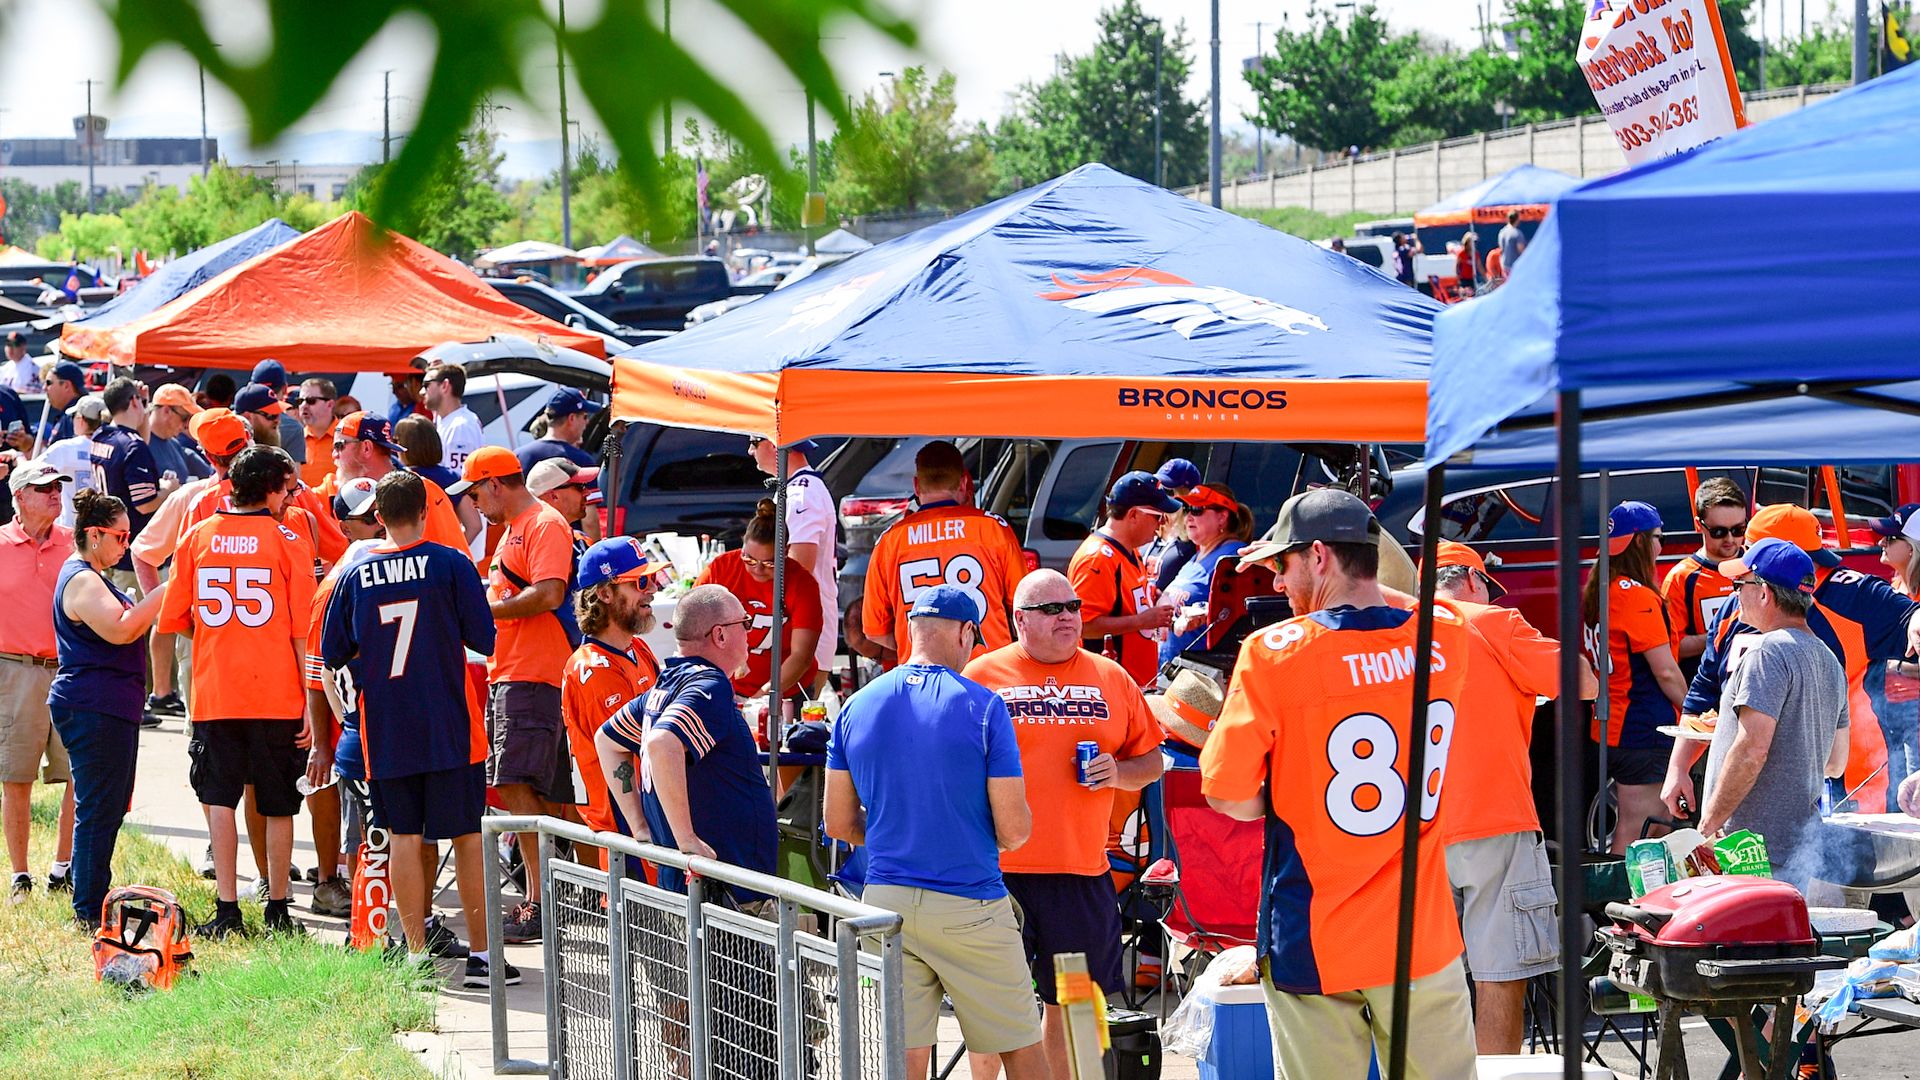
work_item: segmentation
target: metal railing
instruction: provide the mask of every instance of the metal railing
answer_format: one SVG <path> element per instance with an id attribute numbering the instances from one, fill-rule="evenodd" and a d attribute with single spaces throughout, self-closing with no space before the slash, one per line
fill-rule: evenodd
<path id="1" fill-rule="evenodd" d="M 788 881 L 546 817 L 487 816 L 482 833 L 490 851 L 501 833 L 538 833 L 540 849 L 548 1059 L 535 1061 L 510 1057 L 503 964 L 492 963 L 490 991 L 494 1069 L 499 1074 L 546 1075 L 565 1080 L 896 1080 L 906 1077 L 900 915 Z M 555 840 L 587 845 L 691 873 L 686 894 L 667 892 L 625 875 L 626 858 L 612 857 L 607 871 L 558 858 Z M 712 881 L 770 896 L 764 917 L 710 902 Z M 494 924 L 489 940 L 499 942 L 500 884 L 497 874 L 486 874 L 486 905 Z M 831 937 L 813 932 L 812 923 L 821 917 L 831 921 Z"/>

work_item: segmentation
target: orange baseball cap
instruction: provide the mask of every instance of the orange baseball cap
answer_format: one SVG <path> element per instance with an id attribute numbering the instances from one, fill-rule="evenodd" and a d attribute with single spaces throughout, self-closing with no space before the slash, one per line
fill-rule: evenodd
<path id="1" fill-rule="evenodd" d="M 1469 546 L 1455 541 L 1441 540 L 1438 545 L 1435 569 L 1453 566 L 1463 566 L 1479 573 L 1486 584 L 1491 599 L 1498 600 L 1507 592 L 1490 574 L 1481 555 Z"/>
<path id="2" fill-rule="evenodd" d="M 223 456 L 230 455 L 247 445 L 250 439 L 250 431 L 246 422 L 227 408 L 202 409 L 189 423 L 189 432 L 206 452 Z"/>
<path id="3" fill-rule="evenodd" d="M 1831 567 L 1840 565 L 1841 561 L 1838 555 L 1825 547 L 1819 521 L 1808 509 L 1791 504 L 1773 504 L 1762 508 L 1751 517 L 1746 534 L 1746 542 L 1751 546 L 1764 539 L 1775 538 L 1787 541 L 1809 554 L 1817 566 Z"/>
<path id="4" fill-rule="evenodd" d="M 1221 509 L 1231 513 L 1237 508 L 1238 502 L 1214 488 L 1206 485 L 1197 485 L 1189 489 L 1185 495 L 1179 497 L 1190 511 L 1209 509 Z"/>
<path id="5" fill-rule="evenodd" d="M 170 406 L 185 409 L 193 416 L 203 412 L 202 408 L 186 388 L 178 384 L 169 383 L 159 386 L 154 392 L 151 401 L 153 407 Z"/>
<path id="6" fill-rule="evenodd" d="M 450 496 L 458 496 L 464 493 L 476 483 L 486 480 L 511 476 L 524 477 L 520 462 L 513 452 L 503 447 L 486 445 L 466 458 L 459 482 L 449 486 L 445 492 Z"/>

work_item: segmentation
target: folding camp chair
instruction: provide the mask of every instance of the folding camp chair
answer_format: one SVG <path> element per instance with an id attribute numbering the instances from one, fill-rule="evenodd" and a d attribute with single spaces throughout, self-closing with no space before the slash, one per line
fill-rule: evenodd
<path id="1" fill-rule="evenodd" d="M 1165 969 L 1170 980 L 1177 970 L 1188 987 L 1212 957 L 1229 947 L 1255 944 L 1264 846 L 1263 823 L 1235 821 L 1209 807 L 1202 792 L 1197 760 L 1187 754 L 1170 752 L 1172 764 L 1161 779 L 1167 857 L 1156 862 L 1144 876 L 1149 893 L 1160 899 L 1167 955 Z M 1177 965 L 1171 953 L 1176 945 L 1187 952 L 1183 962 Z M 1197 872 L 1182 875 L 1182 867 L 1192 867 Z"/>

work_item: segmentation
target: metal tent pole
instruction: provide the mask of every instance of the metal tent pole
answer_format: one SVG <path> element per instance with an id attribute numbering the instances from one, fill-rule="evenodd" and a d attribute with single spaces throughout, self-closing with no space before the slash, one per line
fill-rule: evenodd
<path id="1" fill-rule="evenodd" d="M 776 514 L 774 553 L 774 598 L 769 643 L 769 710 L 767 722 L 768 742 L 768 782 L 777 799 L 779 791 L 778 774 L 780 750 L 784 740 L 784 714 L 781 682 L 782 646 L 786 617 L 786 570 L 788 535 L 786 516 L 789 473 L 788 448 L 776 442 L 775 500 Z"/>
<path id="2" fill-rule="evenodd" d="M 1403 1080 L 1406 1076 L 1414 915 L 1418 884 L 1419 839 L 1427 788 L 1425 773 L 1434 628 L 1434 606 L 1437 590 L 1437 554 L 1445 464 L 1435 464 L 1425 476 L 1425 511 L 1419 574 L 1412 712 L 1409 728 L 1405 808 L 1403 812 L 1403 841 L 1389 1061 L 1389 1080 Z"/>
<path id="3" fill-rule="evenodd" d="M 1593 653 L 1596 672 L 1601 672 L 1595 705 L 1595 715 L 1599 719 L 1601 735 L 1598 750 L 1598 771 L 1595 790 L 1603 808 L 1608 788 L 1610 745 L 1610 689 L 1608 685 L 1611 672 L 1610 623 L 1611 553 L 1607 524 L 1610 505 L 1610 478 L 1606 469 L 1598 473 L 1597 494 L 1600 536 L 1595 572 L 1602 585 Z M 1615 830 L 1621 825 L 1617 808 L 1615 814 Z"/>
<path id="4" fill-rule="evenodd" d="M 1579 485 L 1581 403 L 1579 391 L 1560 391 L 1556 411 L 1556 435 L 1559 469 L 1556 505 L 1560 656 L 1560 693 L 1557 700 L 1556 753 L 1559 800 L 1557 820 L 1560 848 L 1557 889 L 1560 906 L 1561 962 L 1558 981 L 1560 1044 L 1565 1080 L 1580 1080 L 1585 1006 L 1580 957 L 1584 955 L 1583 798 L 1581 772 L 1583 734 L 1579 685 L 1581 618 L 1578 587 L 1581 521 Z"/>

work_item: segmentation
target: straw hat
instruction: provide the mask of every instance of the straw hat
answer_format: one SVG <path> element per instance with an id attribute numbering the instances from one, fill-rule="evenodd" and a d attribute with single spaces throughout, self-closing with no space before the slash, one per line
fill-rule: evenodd
<path id="1" fill-rule="evenodd" d="M 1197 748 L 1203 746 L 1222 709 L 1224 691 L 1217 681 L 1193 669 L 1182 668 L 1164 694 L 1147 696 L 1146 700 L 1151 712 L 1168 734 Z"/>

